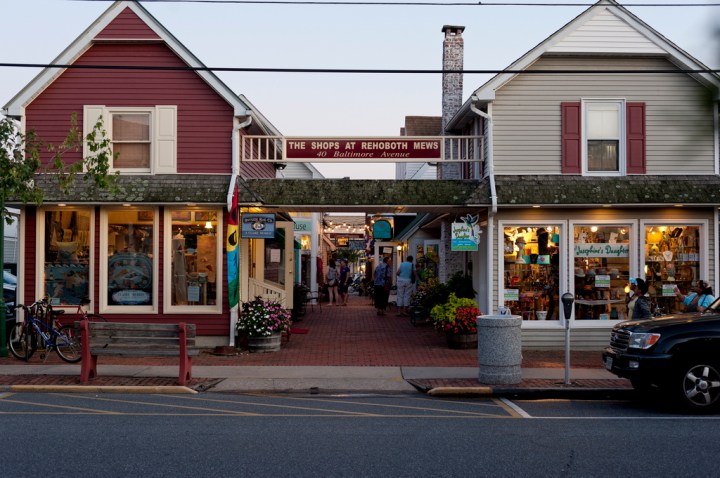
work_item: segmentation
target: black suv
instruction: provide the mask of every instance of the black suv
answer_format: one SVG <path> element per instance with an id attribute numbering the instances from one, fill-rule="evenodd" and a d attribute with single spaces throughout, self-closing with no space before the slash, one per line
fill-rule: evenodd
<path id="1" fill-rule="evenodd" d="M 658 388 L 666 392 L 688 409 L 698 411 L 716 410 L 720 405 L 720 298 L 704 312 L 672 315 L 647 320 L 629 321 L 617 324 L 612 330 L 610 345 L 603 351 L 603 360 L 606 368 L 615 375 L 629 379 L 636 390 L 645 391 Z"/>

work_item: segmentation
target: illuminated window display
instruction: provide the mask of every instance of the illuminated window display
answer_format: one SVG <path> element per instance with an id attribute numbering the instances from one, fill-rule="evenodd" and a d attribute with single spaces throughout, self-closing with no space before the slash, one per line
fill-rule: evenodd
<path id="1" fill-rule="evenodd" d="M 629 284 L 630 256 L 630 227 L 626 225 L 576 225 L 573 229 L 574 245 L 573 262 L 575 290 L 575 320 L 627 320 L 626 292 L 625 287 Z"/>
<path id="2" fill-rule="evenodd" d="M 559 266 L 560 228 L 556 226 L 541 226 L 508 226 L 503 228 L 504 236 L 504 282 L 503 297 L 504 305 L 509 308 L 514 315 L 519 315 L 525 320 L 559 320 L 561 312 L 559 305 Z"/>
<path id="3" fill-rule="evenodd" d="M 685 295 L 691 292 L 691 288 L 701 279 L 708 280 L 699 276 L 700 270 L 700 237 L 701 227 L 696 225 L 675 225 L 663 224 L 653 225 L 647 224 L 644 229 L 644 278 L 648 285 L 648 295 L 655 304 L 661 308 L 664 313 L 675 313 L 684 311 L 682 304 L 678 301 L 674 292 L 675 285 Z"/>
<path id="4" fill-rule="evenodd" d="M 153 281 L 153 250 L 155 237 L 154 230 L 154 221 L 155 211 L 151 209 L 145 210 L 127 210 L 108 211 L 107 216 L 107 242 L 108 246 L 107 267 L 107 304 L 111 306 L 145 306 L 152 305 L 154 300 Z"/>
<path id="5" fill-rule="evenodd" d="M 89 209 L 70 210 L 64 207 L 60 210 L 46 211 L 45 216 L 44 270 L 44 292 L 50 299 L 53 305 L 58 306 L 79 304 L 81 300 L 89 295 L 90 255 L 90 223 L 91 213 Z"/>
<path id="6" fill-rule="evenodd" d="M 172 233 L 172 251 L 171 258 L 172 280 L 172 292 L 171 305 L 194 306 L 215 305 L 217 301 L 217 288 L 218 238 L 216 234 L 217 226 L 217 211 L 212 210 L 172 210 L 170 214 Z"/>

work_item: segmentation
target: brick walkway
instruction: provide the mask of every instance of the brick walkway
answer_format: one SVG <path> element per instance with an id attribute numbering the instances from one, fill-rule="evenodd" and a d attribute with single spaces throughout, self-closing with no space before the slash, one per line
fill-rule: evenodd
<path id="1" fill-rule="evenodd" d="M 347 307 L 315 306 L 313 311 L 309 306 L 305 316 L 294 327 L 303 329 L 308 333 L 295 333 L 279 352 L 258 354 L 240 350 L 234 355 L 214 355 L 210 348 L 194 359 L 193 365 L 234 366 L 360 366 L 451 367 L 477 367 L 477 350 L 454 350 L 447 347 L 445 337 L 428 324 L 413 326 L 408 317 L 398 317 L 393 309 L 383 316 L 377 316 L 367 297 L 351 296 Z M 4 364 L 19 365 L 23 363 L 11 357 L 0 359 L 0 385 L 26 383 L 78 384 L 78 377 L 18 375 L 13 377 L 3 376 L 1 370 Z M 564 368 L 564 350 L 523 350 L 523 368 Z M 168 378 L 147 379 L 120 377 L 100 377 L 93 381 L 93 385 L 116 385 L 120 381 L 132 385 L 173 385 L 175 380 Z M 158 357 L 108 357 L 101 358 L 101 364 L 139 364 L 176 365 L 178 359 Z M 600 352 L 571 352 L 571 368 L 601 368 Z M 433 386 L 478 386 L 477 380 L 439 380 L 431 381 Z M 53 352 L 44 363 L 63 363 Z M 557 381 L 545 381 L 541 384 L 527 381 L 526 386 L 548 386 Z M 29 364 L 42 364 L 43 360 L 37 354 L 30 359 Z M 203 379 L 194 379 L 190 386 L 207 385 Z"/>

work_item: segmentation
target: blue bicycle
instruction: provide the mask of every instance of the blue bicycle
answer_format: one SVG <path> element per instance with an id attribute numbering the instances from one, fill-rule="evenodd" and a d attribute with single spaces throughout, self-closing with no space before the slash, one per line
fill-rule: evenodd
<path id="1" fill-rule="evenodd" d="M 16 309 L 24 309 L 24 320 L 17 322 L 8 335 L 8 347 L 13 356 L 21 360 L 28 361 L 35 351 L 41 349 L 41 359 L 46 359 L 49 352 L 55 350 L 61 359 L 70 363 L 77 363 L 82 359 L 80 338 L 73 325 L 60 326 L 56 318 L 62 311 L 54 312 L 46 299 L 41 299 L 29 306 L 17 304 Z"/>

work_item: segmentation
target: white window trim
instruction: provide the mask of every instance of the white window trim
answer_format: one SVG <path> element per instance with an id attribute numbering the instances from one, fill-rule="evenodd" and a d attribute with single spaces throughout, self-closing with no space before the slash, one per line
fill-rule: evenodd
<path id="1" fill-rule="evenodd" d="M 112 127 L 111 114 L 122 113 L 150 113 L 150 168 L 115 168 L 111 166 L 110 171 L 125 174 L 177 174 L 177 129 L 178 109 L 176 105 L 160 105 L 144 107 L 123 107 L 119 106 L 109 107 L 102 105 L 83 105 L 83 137 L 91 132 L 98 118 L 102 118 L 105 131 L 112 143 Z M 83 158 L 91 155 L 87 142 L 83 142 Z"/>
<path id="2" fill-rule="evenodd" d="M 616 220 L 608 219 L 606 220 L 571 220 L 569 224 L 569 230 L 568 237 L 569 247 L 568 251 L 573 251 L 569 255 L 568 265 L 569 291 L 575 291 L 575 281 L 574 266 L 575 262 L 574 247 L 574 226 L 587 226 L 591 225 L 627 227 L 629 232 L 630 240 L 628 247 L 630 248 L 629 259 L 629 271 L 630 277 L 638 277 L 638 265 L 639 237 L 638 220 Z M 576 320 L 575 315 L 575 304 L 573 303 L 570 327 L 578 329 L 587 328 L 593 329 L 602 328 L 609 328 L 622 321 L 618 320 Z"/>
<path id="3" fill-rule="evenodd" d="M 108 212 L 117 211 L 136 210 L 136 208 L 102 208 L 100 215 L 100 230 L 99 277 L 99 301 L 100 313 L 127 314 L 147 313 L 158 314 L 158 295 L 159 287 L 158 268 L 159 246 L 158 227 L 159 223 L 158 216 L 158 210 L 154 207 L 148 208 L 154 210 L 153 231 L 153 292 L 152 305 L 144 306 L 126 306 L 108 305 L 107 297 L 108 279 Z"/>
<path id="4" fill-rule="evenodd" d="M 554 228 L 559 228 L 560 239 L 559 262 L 559 282 L 558 286 L 559 296 L 561 297 L 564 291 L 568 290 L 565 284 L 567 283 L 567 258 L 568 228 L 567 221 L 548 220 L 546 221 L 541 218 L 536 220 L 504 220 L 498 221 L 497 242 L 497 249 L 496 253 L 498 274 L 497 277 L 497 305 L 504 306 L 504 231 L 505 227 L 513 227 L 517 226 L 524 227 L 551 226 Z M 524 329 L 556 329 L 563 328 L 565 323 L 564 315 L 561 301 L 559 300 L 557 306 L 559 317 L 559 321 L 544 320 L 546 321 L 531 321 L 523 320 L 521 326 Z"/>
<path id="5" fill-rule="evenodd" d="M 626 144 L 626 100 L 619 98 L 583 98 L 581 101 L 581 138 L 582 174 L 585 176 L 625 176 L 627 167 Z M 607 104 L 611 103 L 620 105 L 619 112 L 619 125 L 620 129 L 619 133 L 618 156 L 618 171 L 588 171 L 587 130 L 587 110 L 586 105 L 590 103 L 602 103 Z"/>
<path id="6" fill-rule="evenodd" d="M 148 114 L 149 116 L 150 155 L 148 168 L 116 168 L 111 163 L 110 171 L 128 174 L 147 173 L 153 174 L 154 166 L 156 162 L 156 156 L 155 152 L 157 140 L 155 130 L 156 112 L 154 107 L 105 107 L 105 114 L 107 121 L 105 124 L 111 143 L 111 147 L 114 143 L 114 140 L 112 116 L 116 114 Z"/>
<path id="7" fill-rule="evenodd" d="M 84 307 L 87 312 L 94 313 L 95 308 L 93 299 L 94 295 L 95 245 L 95 236 L 93 232 L 95 229 L 95 212 L 94 208 L 80 207 L 61 207 L 46 207 L 38 208 L 36 212 L 36 237 L 35 246 L 36 252 L 35 293 L 35 297 L 41 298 L 46 296 L 44 276 L 45 272 L 44 268 L 45 262 L 45 214 L 49 212 L 62 211 L 85 210 L 90 211 L 89 264 L 88 293 L 91 303 Z M 63 309 L 74 312 L 78 306 L 53 306 L 54 309 L 59 310 Z M 21 251 L 22 257 L 24 257 L 24 250 Z"/>
<path id="8" fill-rule="evenodd" d="M 216 275 L 216 285 L 217 299 L 215 305 L 172 305 L 172 295 L 171 291 L 172 275 L 172 221 L 171 212 L 174 210 L 187 210 L 188 207 L 171 209 L 165 207 L 164 216 L 164 255 L 163 280 L 165 285 L 164 290 L 163 306 L 166 313 L 188 314 L 211 313 L 218 314 L 222 313 L 222 306 L 224 294 L 223 271 L 224 244 L 222 231 L 224 231 L 223 218 L 223 213 L 222 209 L 216 209 L 216 215 L 217 219 L 216 224 L 216 261 L 215 265 Z M 213 208 L 205 208 L 204 210 Z"/>

